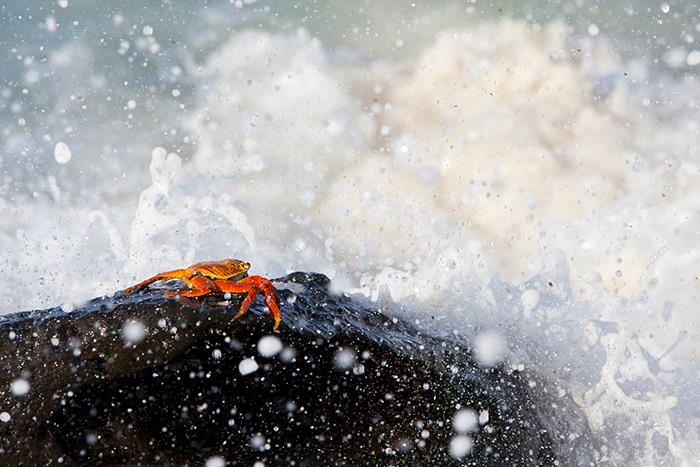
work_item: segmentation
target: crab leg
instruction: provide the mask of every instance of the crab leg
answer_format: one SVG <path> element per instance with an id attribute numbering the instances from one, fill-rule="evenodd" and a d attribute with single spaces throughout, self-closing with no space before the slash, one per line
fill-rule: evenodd
<path id="1" fill-rule="evenodd" d="M 275 321 L 273 331 L 276 331 L 281 321 L 281 311 L 279 305 L 279 298 L 276 292 L 276 290 L 271 281 L 260 276 L 254 275 L 241 279 L 238 283 L 244 283 L 253 285 L 264 294 L 265 299 L 264 301 Z"/>
<path id="2" fill-rule="evenodd" d="M 258 293 L 263 293 L 265 297 L 265 302 L 275 321 L 274 329 L 276 331 L 281 321 L 281 312 L 279 306 L 279 299 L 271 282 L 259 276 L 248 276 L 236 282 L 228 280 L 215 280 L 214 284 L 223 292 L 235 293 L 239 294 L 246 293 L 247 295 L 241 305 L 239 312 L 233 319 L 237 319 L 244 314 L 247 310 L 254 302 Z"/>
<path id="3" fill-rule="evenodd" d="M 180 278 L 191 289 L 186 289 L 174 292 L 168 292 L 163 295 L 169 297 L 179 296 L 184 297 L 197 297 L 206 295 L 216 290 L 216 286 L 213 281 L 203 276 L 196 276 L 190 279 L 188 278 Z"/>
<path id="4" fill-rule="evenodd" d="M 182 279 L 183 275 L 187 275 L 187 271 L 182 269 L 180 269 L 171 271 L 158 274 L 140 283 L 135 285 L 128 288 L 123 291 L 124 295 L 126 296 L 130 295 L 133 291 L 141 289 L 155 282 L 165 279 Z"/>

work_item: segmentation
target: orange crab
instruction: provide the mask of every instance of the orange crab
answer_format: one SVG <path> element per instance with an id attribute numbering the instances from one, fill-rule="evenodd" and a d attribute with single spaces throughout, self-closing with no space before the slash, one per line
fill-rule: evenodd
<path id="1" fill-rule="evenodd" d="M 234 319 L 241 317 L 255 301 L 258 293 L 264 294 L 266 304 L 275 321 L 274 330 L 276 331 L 281 321 L 281 312 L 279 306 L 279 300 L 275 288 L 269 280 L 257 275 L 247 277 L 247 272 L 250 268 L 250 263 L 234 259 L 226 259 L 224 260 L 198 263 L 188 267 L 158 274 L 142 282 L 124 290 L 124 295 L 126 296 L 155 282 L 164 280 L 177 279 L 189 287 L 173 292 L 163 294 L 169 297 L 179 296 L 184 297 L 199 297 L 214 293 L 247 294 L 242 303 L 239 311 Z"/>

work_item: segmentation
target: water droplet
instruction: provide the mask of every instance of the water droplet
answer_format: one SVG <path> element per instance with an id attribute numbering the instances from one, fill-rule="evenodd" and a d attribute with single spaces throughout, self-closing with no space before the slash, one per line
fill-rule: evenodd
<path id="1" fill-rule="evenodd" d="M 473 446 L 473 442 L 470 437 L 466 436 L 459 435 L 452 438 L 449 448 L 450 455 L 454 458 L 457 459 L 461 458 L 467 454 L 471 450 Z"/>
<path id="2" fill-rule="evenodd" d="M 65 164 L 69 162 L 72 157 L 72 153 L 70 149 L 66 143 L 61 141 L 56 144 L 54 151 L 54 156 L 56 161 L 61 164 Z"/>
<path id="3" fill-rule="evenodd" d="M 334 363 L 335 369 L 339 371 L 343 371 L 351 368 L 354 364 L 356 360 L 356 356 L 355 352 L 351 349 L 342 349 L 335 353 L 334 359 Z"/>
<path id="4" fill-rule="evenodd" d="M 280 339 L 274 336 L 263 336 L 259 341 L 257 345 L 257 349 L 261 356 L 268 357 L 272 357 L 279 353 L 282 349 L 283 345 Z"/>
<path id="5" fill-rule="evenodd" d="M 206 460 L 205 467 L 223 467 L 227 464 L 224 458 L 219 456 L 214 456 L 212 457 L 211 457 Z"/>
<path id="6" fill-rule="evenodd" d="M 146 337 L 147 333 L 145 326 L 140 322 L 136 320 L 129 320 L 122 328 L 122 336 L 124 340 L 128 343 L 137 343 L 142 341 Z"/>
<path id="7" fill-rule="evenodd" d="M 243 360 L 239 364 L 239 372 L 244 376 L 253 373 L 258 370 L 258 365 L 253 358 L 248 358 Z"/>
<path id="8" fill-rule="evenodd" d="M 28 381 L 22 378 L 18 378 L 13 381 L 11 385 L 11 391 L 13 395 L 18 397 L 26 395 L 30 390 L 30 385 Z"/>

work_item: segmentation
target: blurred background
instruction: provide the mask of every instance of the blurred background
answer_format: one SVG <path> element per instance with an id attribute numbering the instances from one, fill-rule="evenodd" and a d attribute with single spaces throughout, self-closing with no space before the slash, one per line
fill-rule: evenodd
<path id="1" fill-rule="evenodd" d="M 327 273 L 339 289 L 403 303 L 406 313 L 436 334 L 495 337 L 508 364 L 535 371 L 551 382 L 550 391 L 576 399 L 596 433 L 611 441 L 599 449 L 612 463 L 692 465 L 700 448 L 700 305 L 700 82 L 700 10 L 694 2 L 492 1 L 165 1 L 161 2 L 62 0 L 51 2 L 5 0 L 0 7 L 0 269 L 5 279 L 0 289 L 0 313 L 62 304 L 67 311 L 88 298 L 113 292 L 154 273 L 203 260 L 233 257 L 252 261 L 253 272 L 273 276 L 300 269 Z"/>

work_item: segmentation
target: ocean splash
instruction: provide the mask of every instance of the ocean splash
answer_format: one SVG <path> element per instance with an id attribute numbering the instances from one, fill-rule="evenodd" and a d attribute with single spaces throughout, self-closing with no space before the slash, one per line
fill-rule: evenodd
<path id="1" fill-rule="evenodd" d="M 607 49 L 604 38 L 574 41 L 560 23 L 539 27 L 508 20 L 441 32 L 420 56 L 399 62 L 333 53 L 302 30 L 290 35 L 248 31 L 234 34 L 200 65 L 190 61 L 188 72 L 197 89 L 183 129 L 195 149 L 184 157 L 159 146 L 151 152 L 151 186 L 142 190 L 136 207 L 124 200 L 108 202 L 99 207 L 39 199 L 19 205 L 0 199 L 3 217 L 13 219 L 3 230 L 0 245 L 6 253 L 0 266 L 13 282 L 3 290 L 2 311 L 77 302 L 115 291 L 143 276 L 198 260 L 238 257 L 251 261 L 255 270 L 274 276 L 298 268 L 329 273 L 338 288 L 362 292 L 379 301 L 399 301 L 405 314 L 436 334 L 470 337 L 496 331 L 507 343 L 509 365 L 538 373 L 561 398 L 568 394 L 580 405 L 600 442 L 598 462 L 646 464 L 692 463 L 700 447 L 699 317 L 697 310 L 700 282 L 698 228 L 698 121 L 689 107 L 672 103 L 675 113 L 657 112 L 645 102 L 656 97 L 640 66 L 623 62 Z M 682 84 L 685 96 L 698 93 L 693 80 Z"/>

